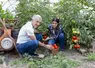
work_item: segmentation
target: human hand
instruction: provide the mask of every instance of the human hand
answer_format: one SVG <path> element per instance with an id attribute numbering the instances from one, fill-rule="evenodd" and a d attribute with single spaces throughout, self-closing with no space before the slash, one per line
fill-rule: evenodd
<path id="1" fill-rule="evenodd" d="M 45 49 L 46 48 L 50 50 L 54 50 L 53 46 L 51 45 L 45 45 Z"/>

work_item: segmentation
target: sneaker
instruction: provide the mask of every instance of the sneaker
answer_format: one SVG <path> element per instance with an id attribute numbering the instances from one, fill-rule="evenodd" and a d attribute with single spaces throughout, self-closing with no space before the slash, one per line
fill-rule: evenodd
<path id="1" fill-rule="evenodd" d="M 46 57 L 42 54 L 32 54 L 33 57 L 42 58 Z"/>
<path id="2" fill-rule="evenodd" d="M 40 54 L 38 54 L 38 58 L 44 58 L 45 56 L 46 55 Z"/>
<path id="3" fill-rule="evenodd" d="M 64 51 L 64 48 L 59 48 L 59 51 Z"/>
<path id="4" fill-rule="evenodd" d="M 35 57 L 39 55 L 34 53 L 30 56 L 35 56 Z"/>

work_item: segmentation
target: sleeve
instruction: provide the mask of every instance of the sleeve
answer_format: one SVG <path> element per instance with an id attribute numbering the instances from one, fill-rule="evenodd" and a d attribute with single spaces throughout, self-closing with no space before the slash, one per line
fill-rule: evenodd
<path id="1" fill-rule="evenodd" d="M 35 30 L 31 27 L 27 27 L 26 30 L 27 35 L 30 36 L 35 36 L 34 31 Z"/>
<path id="2" fill-rule="evenodd" d="M 59 30 L 58 28 L 57 33 L 55 37 L 56 39 L 58 37 L 60 33 L 64 33 L 63 29 L 61 25 L 59 25 Z"/>
<path id="3" fill-rule="evenodd" d="M 64 33 L 63 28 L 60 24 L 59 29 L 59 31 L 62 33 Z"/>
<path id="4" fill-rule="evenodd" d="M 51 39 L 55 39 L 55 34 L 53 33 L 52 26 L 53 25 L 49 24 L 47 30 L 48 28 L 48 34 L 50 38 Z"/>

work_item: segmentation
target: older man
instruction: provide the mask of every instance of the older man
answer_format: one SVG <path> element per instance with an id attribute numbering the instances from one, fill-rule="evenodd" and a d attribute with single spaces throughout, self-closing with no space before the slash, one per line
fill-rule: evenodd
<path id="1" fill-rule="evenodd" d="M 46 48 L 50 50 L 53 50 L 52 46 L 46 45 L 40 42 L 41 38 L 42 40 L 42 35 L 40 34 L 35 35 L 34 32 L 35 29 L 40 26 L 42 19 L 43 18 L 39 15 L 35 15 L 32 17 L 32 21 L 28 21 L 25 25 L 24 24 L 20 30 L 17 40 L 17 44 L 15 45 L 17 45 L 17 49 L 20 54 L 28 53 L 29 54 L 32 56 L 40 56 L 37 54 L 35 54 L 36 48 L 37 50 L 38 45 Z"/>

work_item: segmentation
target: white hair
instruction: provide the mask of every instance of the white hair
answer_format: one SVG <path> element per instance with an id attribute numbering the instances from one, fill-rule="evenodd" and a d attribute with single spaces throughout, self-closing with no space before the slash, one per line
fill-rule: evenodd
<path id="1" fill-rule="evenodd" d="M 39 15 L 33 15 L 32 20 L 36 20 L 41 22 L 42 21 L 42 17 Z"/>

